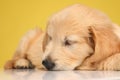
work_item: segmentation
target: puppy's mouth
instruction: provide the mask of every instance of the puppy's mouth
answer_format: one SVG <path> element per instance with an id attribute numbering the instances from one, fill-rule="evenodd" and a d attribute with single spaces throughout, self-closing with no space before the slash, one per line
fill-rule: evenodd
<path id="1" fill-rule="evenodd" d="M 81 67 L 82 65 L 84 65 L 85 61 L 93 55 L 93 53 L 91 53 L 91 54 L 84 58 L 84 60 L 82 61 L 83 62 L 75 66 L 74 64 L 74 67 L 71 66 L 70 68 L 70 65 L 63 66 L 59 64 L 59 65 L 55 63 L 56 62 L 51 60 L 51 59 L 48 58 L 43 60 L 42 63 L 45 69 L 50 71 L 66 71 L 66 70 L 78 70 L 80 66 Z M 72 65 L 72 64 L 71 65 Z"/>
<path id="2" fill-rule="evenodd" d="M 43 61 L 42 63 L 44 66 L 46 70 L 51 71 L 62 71 L 75 70 L 73 67 L 73 69 L 65 68 L 61 67 L 61 69 L 58 65 L 57 67 L 57 64 L 49 62 L 50 61 Z M 69 65 L 68 64 L 68 66 L 69 66 Z M 65 66 L 64 65 L 64 67 L 65 67 Z"/>

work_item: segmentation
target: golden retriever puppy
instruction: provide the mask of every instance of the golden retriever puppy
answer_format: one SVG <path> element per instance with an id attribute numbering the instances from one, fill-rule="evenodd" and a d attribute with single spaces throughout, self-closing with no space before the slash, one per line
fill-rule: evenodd
<path id="1" fill-rule="evenodd" d="M 4 67 L 6 69 L 15 69 L 13 68 L 18 69 L 30 69 L 36 67 L 34 68 L 42 69 L 42 59 L 41 61 L 43 53 L 42 47 L 44 32 L 41 30 L 37 28 L 33 30 L 31 30 L 24 35 L 19 44 L 12 59 L 7 62 Z"/>
<path id="2" fill-rule="evenodd" d="M 119 26 L 115 24 L 103 13 L 97 10 L 85 6 L 83 5 L 77 4 L 66 8 L 59 12 L 55 14 L 51 17 L 50 18 L 47 25 L 46 36 L 44 42 L 44 52 L 42 60 L 43 60 L 42 63 L 46 69 L 51 70 L 72 70 L 76 69 L 81 70 L 120 70 L 120 30 Z"/>

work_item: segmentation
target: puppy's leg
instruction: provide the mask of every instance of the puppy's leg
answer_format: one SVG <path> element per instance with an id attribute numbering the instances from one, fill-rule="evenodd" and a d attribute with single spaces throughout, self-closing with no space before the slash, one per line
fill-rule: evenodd
<path id="1" fill-rule="evenodd" d="M 120 53 L 116 53 L 118 54 L 115 54 L 112 56 L 108 58 L 99 64 L 101 65 L 98 66 L 98 70 L 120 70 Z"/>
<path id="2" fill-rule="evenodd" d="M 14 68 L 19 69 L 30 69 L 34 68 L 34 67 L 30 61 L 24 58 L 22 58 L 18 59 L 16 62 L 15 60 L 14 67 Z"/>
<path id="3" fill-rule="evenodd" d="M 18 69 L 21 68 L 19 69 L 24 68 L 32 68 L 33 67 L 31 63 L 27 58 L 27 51 L 30 49 L 28 48 L 32 45 L 30 45 L 32 41 L 36 36 L 37 35 L 42 32 L 40 31 L 42 30 L 35 29 L 30 31 L 26 34 L 25 33 L 25 37 L 24 35 L 20 42 L 13 57 L 12 60 L 8 61 L 5 65 L 4 67 L 5 69 L 9 69 L 13 68 L 11 69 L 16 68 Z"/>
<path id="4" fill-rule="evenodd" d="M 76 68 L 78 70 L 113 70 L 111 71 L 115 70 L 113 71 L 118 70 L 120 70 L 120 53 L 116 53 L 118 54 L 115 54 L 100 62 L 96 64 L 90 65 L 91 64 L 87 65 L 89 64 L 84 64 Z"/>
<path id="5" fill-rule="evenodd" d="M 4 68 L 5 70 L 10 69 L 29 69 L 27 68 L 31 69 L 33 67 L 31 63 L 26 59 L 22 58 L 19 59 L 14 61 L 15 60 L 10 60 L 6 62 L 6 65 L 5 63 Z"/>

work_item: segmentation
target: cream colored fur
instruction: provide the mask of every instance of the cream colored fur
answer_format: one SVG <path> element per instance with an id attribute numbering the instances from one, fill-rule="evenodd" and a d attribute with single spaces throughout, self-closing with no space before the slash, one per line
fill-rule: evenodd
<path id="1" fill-rule="evenodd" d="M 15 55 L 12 60 L 8 62 L 5 66 L 6 70 L 7 69 L 21 65 L 24 66 L 28 66 L 28 60 L 30 60 L 35 67 L 40 69 L 43 68 L 42 63 L 43 60 L 48 59 L 55 63 L 55 68 L 54 66 L 53 70 L 75 70 L 73 69 L 80 70 L 120 70 L 120 27 L 116 24 L 115 24 L 103 13 L 95 9 L 90 8 L 83 5 L 77 4 L 72 6 L 71 6 L 64 9 L 51 16 L 47 24 L 47 28 L 45 34 L 42 32 L 38 30 L 33 30 L 31 31 L 23 37 L 15 53 Z"/>
<path id="2" fill-rule="evenodd" d="M 120 54 L 120 30 L 119 26 L 115 24 L 103 13 L 97 10 L 87 7 L 83 5 L 75 4 L 77 5 L 74 5 L 64 9 L 61 11 L 55 14 L 51 17 L 50 18 L 48 22 L 46 34 L 48 35 L 48 37 L 52 38 L 51 40 L 47 42 L 46 47 L 47 45 L 44 55 L 43 54 L 45 60 L 46 59 L 49 57 L 56 65 L 53 69 L 54 70 L 71 70 L 75 69 L 80 70 L 120 70 L 120 65 L 119 61 L 120 57 L 119 52 Z M 66 37 L 69 41 L 71 45 L 67 46 L 63 45 L 65 44 L 65 41 Z M 74 37 L 70 37 L 73 36 L 74 34 Z"/>
<path id="3" fill-rule="evenodd" d="M 24 35 L 19 44 L 12 59 L 13 60 L 10 60 L 6 63 L 4 68 L 6 69 L 10 69 L 20 67 L 29 67 L 29 63 L 31 62 L 32 64 L 33 66 L 34 64 L 35 68 L 40 69 L 44 68 L 43 67 L 41 63 L 42 63 L 42 62 L 41 58 L 42 60 L 43 51 L 42 47 L 44 32 L 41 30 L 37 28 L 32 30 L 31 30 Z"/>

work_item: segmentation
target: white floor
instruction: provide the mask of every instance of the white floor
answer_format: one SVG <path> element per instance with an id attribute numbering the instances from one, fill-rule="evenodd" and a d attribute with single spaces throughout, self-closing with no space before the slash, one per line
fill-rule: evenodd
<path id="1" fill-rule="evenodd" d="M 0 74 L 0 80 L 120 80 L 120 71 L 42 71 L 26 70 L 12 70 L 8 71 L 1 71 Z"/>

